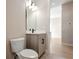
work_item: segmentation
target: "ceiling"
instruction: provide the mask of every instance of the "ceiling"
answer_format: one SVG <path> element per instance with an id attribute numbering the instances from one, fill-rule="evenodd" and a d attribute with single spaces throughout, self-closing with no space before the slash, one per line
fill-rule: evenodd
<path id="1" fill-rule="evenodd" d="M 72 1 L 74 0 L 50 0 L 50 7 L 55 7 L 62 4 Z"/>

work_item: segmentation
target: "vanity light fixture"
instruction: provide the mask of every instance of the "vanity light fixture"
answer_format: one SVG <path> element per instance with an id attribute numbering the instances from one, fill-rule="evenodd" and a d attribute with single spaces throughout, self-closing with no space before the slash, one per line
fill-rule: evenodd
<path id="1" fill-rule="evenodd" d="M 31 0 L 27 0 L 29 1 L 26 1 L 26 7 L 30 7 L 28 8 L 33 10 L 31 11 L 37 10 L 37 6 L 35 6 L 35 2 L 34 4 Z"/>
<path id="2" fill-rule="evenodd" d="M 33 11 L 37 10 L 37 6 L 33 6 L 35 7 L 31 10 Z"/>
<path id="3" fill-rule="evenodd" d="M 35 7 L 35 3 L 34 5 L 33 1 L 29 7 L 29 9 L 33 9 Z"/>
<path id="4" fill-rule="evenodd" d="M 31 5 L 31 0 L 27 0 L 29 1 L 26 1 L 26 7 L 32 6 Z"/>

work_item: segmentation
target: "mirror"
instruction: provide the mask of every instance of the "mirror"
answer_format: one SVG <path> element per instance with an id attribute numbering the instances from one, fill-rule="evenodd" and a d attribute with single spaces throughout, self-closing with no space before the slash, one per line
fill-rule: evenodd
<path id="1" fill-rule="evenodd" d="M 37 11 L 36 13 L 37 8 L 36 3 L 35 5 L 34 1 L 28 0 L 26 0 L 26 9 L 25 7 L 26 11 L 26 15 L 27 25 L 27 31 L 32 31 L 32 28 L 35 32 L 37 25 Z"/>

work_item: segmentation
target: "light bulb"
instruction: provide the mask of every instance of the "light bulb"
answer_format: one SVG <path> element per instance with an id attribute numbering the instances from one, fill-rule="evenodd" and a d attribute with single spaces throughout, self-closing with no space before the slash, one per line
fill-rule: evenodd
<path id="1" fill-rule="evenodd" d="M 26 2 L 26 7 L 30 6 L 31 4 L 31 0 L 27 1 Z"/>
<path id="2" fill-rule="evenodd" d="M 33 4 L 29 6 L 29 9 L 33 9 L 35 5 L 34 2 Z"/>
<path id="3" fill-rule="evenodd" d="M 33 6 L 35 7 L 31 10 L 33 11 L 37 10 L 37 6 Z"/>

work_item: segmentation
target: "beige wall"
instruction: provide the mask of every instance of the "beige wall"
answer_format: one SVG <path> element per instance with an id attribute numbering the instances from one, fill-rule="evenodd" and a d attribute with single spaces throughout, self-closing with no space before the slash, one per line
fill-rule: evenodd
<path id="1" fill-rule="evenodd" d="M 6 36 L 7 34 L 6 39 L 7 43 L 6 44 L 6 53 L 7 59 L 13 59 L 11 51 L 10 44 L 9 40 L 13 38 L 20 37 L 24 36 L 25 32 L 25 5 L 24 7 L 25 3 L 25 0 L 6 0 L 6 20 L 7 22 L 6 26 L 7 24 L 6 28 L 7 26 L 6 31 L 7 32 Z"/>
<path id="2" fill-rule="evenodd" d="M 73 43 L 73 2 L 69 2 L 62 5 L 62 39 L 63 43 L 65 43 L 69 45 L 72 45 Z"/>

